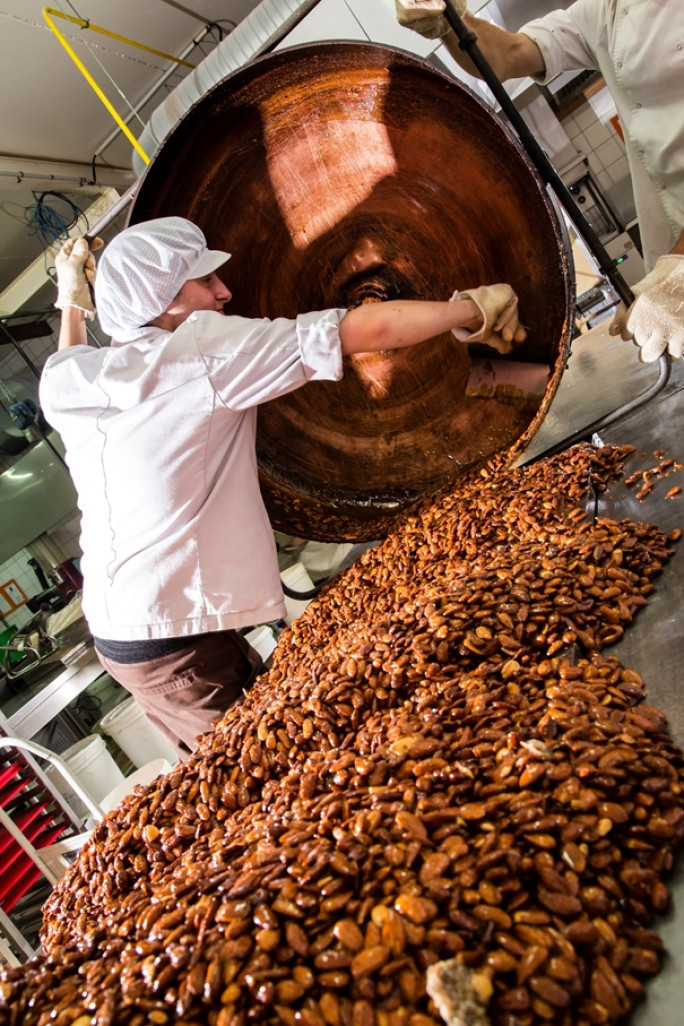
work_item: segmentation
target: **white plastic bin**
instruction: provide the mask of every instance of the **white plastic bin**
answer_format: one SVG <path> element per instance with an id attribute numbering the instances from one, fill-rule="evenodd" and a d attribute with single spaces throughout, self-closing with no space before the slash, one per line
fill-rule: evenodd
<path id="1" fill-rule="evenodd" d="M 108 749 L 102 736 L 92 734 L 81 740 L 59 755 L 87 793 L 98 803 L 115 787 L 124 780 L 124 776 Z M 47 776 L 77 814 L 85 818 L 90 812 L 72 790 L 55 766 L 48 766 L 45 771 Z"/>
<path id="2" fill-rule="evenodd" d="M 161 732 L 145 715 L 133 697 L 121 703 L 103 717 L 99 723 L 100 728 L 110 736 L 138 769 L 153 760 L 164 759 L 173 764 L 177 764 L 178 756 L 172 745 Z"/>
<path id="3" fill-rule="evenodd" d="M 304 566 L 300 563 L 296 563 L 280 572 L 281 579 L 291 590 L 304 593 L 310 591 L 314 588 L 314 584 Z M 307 607 L 313 599 L 295 600 L 285 595 L 286 612 L 285 621 L 289 626 Z"/>
<path id="4" fill-rule="evenodd" d="M 244 636 L 252 648 L 256 650 L 264 661 L 268 660 L 276 646 L 277 642 L 271 629 L 266 626 L 260 626 L 247 632 Z"/>
<path id="5" fill-rule="evenodd" d="M 127 795 L 132 793 L 136 785 L 141 784 L 145 785 L 149 784 L 161 774 L 166 774 L 172 770 L 172 764 L 164 759 L 157 759 L 151 761 L 126 778 L 118 785 L 102 800 L 101 805 L 104 812 L 112 811 Z"/>
<path id="6" fill-rule="evenodd" d="M 307 541 L 299 554 L 299 559 L 307 571 L 315 577 L 322 576 L 330 576 L 340 565 L 354 547 L 352 543 L 330 543 Z"/>

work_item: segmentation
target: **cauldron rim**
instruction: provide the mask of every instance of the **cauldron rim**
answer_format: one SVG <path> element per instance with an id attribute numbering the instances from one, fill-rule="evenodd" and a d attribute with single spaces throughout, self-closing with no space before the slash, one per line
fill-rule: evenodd
<path id="1" fill-rule="evenodd" d="M 566 228 L 555 197 L 547 190 L 524 147 L 509 125 L 498 115 L 467 85 L 426 60 L 399 48 L 379 43 L 349 40 L 332 40 L 316 43 L 303 43 L 261 56 L 232 72 L 216 83 L 192 105 L 163 141 L 143 176 L 128 215 L 128 224 L 162 213 L 185 212 L 168 209 L 147 214 L 145 207 L 160 165 L 186 144 L 186 137 L 193 134 L 195 122 L 216 103 L 217 98 L 226 93 L 238 98 L 244 88 L 259 89 L 280 69 L 320 66 L 324 72 L 332 60 L 352 59 L 360 67 L 364 61 L 371 71 L 418 71 L 443 86 L 445 91 L 464 96 L 480 111 L 481 115 L 495 124 L 527 173 L 527 185 L 532 188 L 548 219 L 547 227 L 553 233 L 562 280 L 564 319 L 558 339 L 554 341 L 555 355 L 550 362 L 552 369 L 544 398 L 535 416 L 508 449 L 511 463 L 520 456 L 539 428 L 557 391 L 569 351 L 572 295 L 571 253 Z M 266 502 L 276 529 L 322 540 L 368 540 L 384 533 L 383 524 L 391 525 L 395 516 L 384 511 L 381 499 L 370 517 L 366 497 L 359 504 L 359 523 L 358 534 L 349 526 L 348 507 L 342 519 L 344 523 L 342 535 L 336 522 L 337 512 L 343 504 L 336 493 L 331 499 L 326 515 L 332 520 L 330 533 L 300 519 L 288 521 L 288 514 L 281 502 Z M 290 502 L 289 489 L 273 478 L 260 460 L 260 472 L 266 495 L 275 488 L 286 505 Z M 316 488 L 315 504 L 321 509 L 321 496 Z M 290 480 L 294 488 L 300 485 L 294 472 Z M 350 495 L 350 507 L 354 507 L 354 495 Z M 415 504 L 411 499 L 401 510 Z M 392 496 L 386 497 L 388 506 L 392 505 Z M 433 490 L 440 491 L 442 483 Z"/>

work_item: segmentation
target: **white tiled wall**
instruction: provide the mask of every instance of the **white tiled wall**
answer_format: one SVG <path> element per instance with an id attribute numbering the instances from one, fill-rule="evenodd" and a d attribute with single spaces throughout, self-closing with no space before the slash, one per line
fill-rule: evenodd
<path id="1" fill-rule="evenodd" d="M 25 549 L 17 554 L 0 566 L 0 586 L 13 580 L 29 598 L 40 592 L 40 587 L 34 572 L 28 564 L 29 554 Z M 21 628 L 33 615 L 26 606 L 21 606 L 17 611 L 3 614 L 1 628 L 7 626 Z"/>
<path id="2" fill-rule="evenodd" d="M 611 122 L 611 118 L 617 117 L 617 112 L 609 90 L 605 87 L 572 113 L 562 118 L 563 127 L 575 146 L 588 160 L 589 166 L 600 186 L 606 190 L 629 177 L 629 168 L 625 148 L 614 126 Z"/>

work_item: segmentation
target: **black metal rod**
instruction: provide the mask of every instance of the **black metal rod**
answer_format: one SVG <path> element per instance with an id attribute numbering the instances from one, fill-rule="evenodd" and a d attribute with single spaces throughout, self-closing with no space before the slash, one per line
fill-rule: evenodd
<path id="1" fill-rule="evenodd" d="M 21 358 L 27 365 L 37 378 L 40 379 L 40 372 L 37 367 L 33 362 L 26 354 L 4 322 L 5 321 L 0 317 L 0 329 L 15 349 Z"/>
<path id="2" fill-rule="evenodd" d="M 477 44 L 477 35 L 468 29 L 457 12 L 452 0 L 446 0 L 445 17 L 458 37 L 460 48 L 465 51 L 490 89 L 514 128 L 530 159 L 546 184 L 552 188 L 594 256 L 601 272 L 611 283 L 622 300 L 628 307 L 633 301 L 634 295 L 617 268 L 617 261 L 608 253 L 560 176 L 531 131 L 506 90 Z"/>
<path id="3" fill-rule="evenodd" d="M 495 73 L 477 45 L 477 36 L 467 28 L 454 6 L 453 0 L 446 0 L 445 17 L 458 37 L 460 48 L 466 52 L 508 117 L 530 159 L 546 184 L 551 187 L 591 251 L 602 273 L 611 283 L 622 301 L 628 306 L 634 301 L 634 295 L 617 268 L 617 263 L 608 253 L 548 157 L 539 144 Z M 663 353 L 658 362 L 658 377 L 656 382 L 633 400 L 577 432 L 549 452 L 555 452 L 604 428 L 656 396 L 668 382 L 671 368 L 668 353 Z"/>

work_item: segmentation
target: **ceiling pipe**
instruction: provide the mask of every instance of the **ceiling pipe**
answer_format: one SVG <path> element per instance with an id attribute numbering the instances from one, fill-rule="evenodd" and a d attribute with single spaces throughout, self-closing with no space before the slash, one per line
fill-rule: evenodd
<path id="1" fill-rule="evenodd" d="M 21 155 L 0 154 L 0 177 L 15 178 L 18 184 L 25 181 L 62 182 L 71 183 L 80 187 L 87 186 L 125 188 L 133 181 L 133 174 L 130 169 L 117 167 L 99 167 L 92 164 L 59 161 L 47 158 Z M 104 171 L 104 176 L 101 180 L 95 177 L 99 171 Z"/>
<path id="2" fill-rule="evenodd" d="M 121 213 L 128 207 L 135 197 L 140 182 L 136 179 L 132 184 L 121 196 L 119 200 L 113 205 L 89 228 L 89 237 L 95 237 L 102 233 L 107 226 Z"/>

